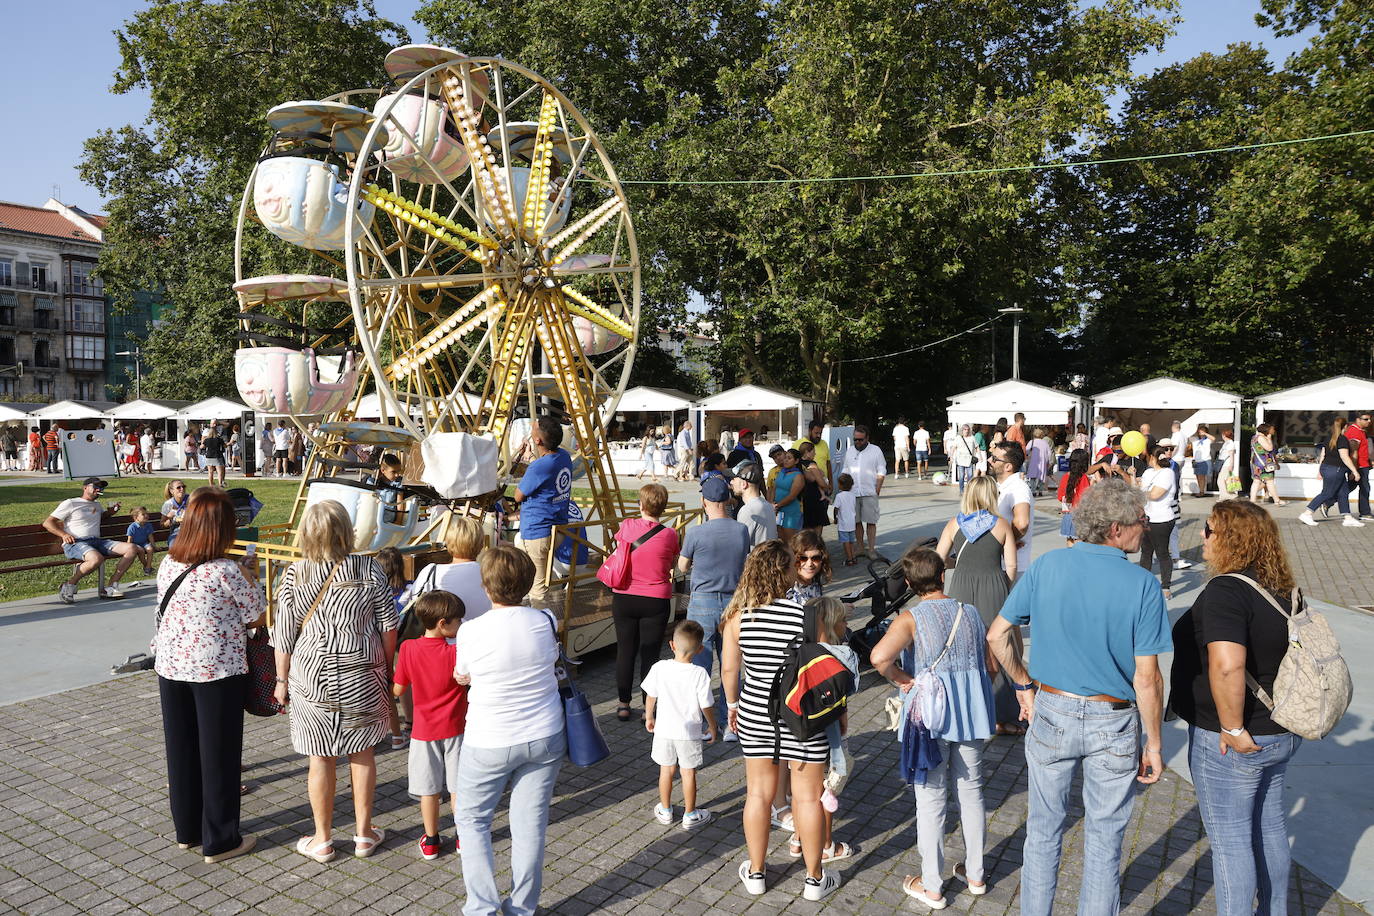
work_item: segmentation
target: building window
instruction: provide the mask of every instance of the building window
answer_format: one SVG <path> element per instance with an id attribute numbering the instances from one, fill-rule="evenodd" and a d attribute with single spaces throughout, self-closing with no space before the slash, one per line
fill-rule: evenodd
<path id="1" fill-rule="evenodd" d="M 80 332 L 104 333 L 105 327 L 103 302 L 90 300 L 71 299 L 71 325 L 70 330 Z"/>
<path id="2" fill-rule="evenodd" d="M 0 259 L 0 286 L 13 287 L 13 266 L 12 261 L 5 259 Z"/>
<path id="3" fill-rule="evenodd" d="M 59 368 L 59 361 L 52 354 L 49 341 L 45 339 L 35 339 L 33 343 L 34 357 L 34 363 L 37 368 Z"/>
<path id="4" fill-rule="evenodd" d="M 14 326 L 16 319 L 16 311 L 14 306 L 0 304 L 0 326 Z"/>
<path id="5" fill-rule="evenodd" d="M 48 278 L 46 265 L 35 264 L 31 264 L 31 285 L 34 290 L 43 290 L 47 288 Z"/>
<path id="6" fill-rule="evenodd" d="M 13 337 L 0 337 L 0 368 L 8 368 L 17 365 L 16 344 L 16 339 Z"/>
<path id="7" fill-rule="evenodd" d="M 18 385 L 18 380 L 11 377 L 0 377 L 0 397 L 13 398 L 17 398 L 19 390 Z"/>
<path id="8" fill-rule="evenodd" d="M 75 398 L 82 400 L 93 400 L 97 399 L 97 382 L 90 380 L 78 379 L 75 383 Z"/>
<path id="9" fill-rule="evenodd" d="M 104 352 L 104 342 L 102 338 L 76 335 L 68 335 L 67 340 L 67 357 L 74 359 L 103 360 Z"/>
<path id="10" fill-rule="evenodd" d="M 51 379 L 45 379 L 39 378 L 34 380 L 34 389 L 36 394 L 50 396 L 54 395 L 54 381 Z"/>
<path id="11" fill-rule="evenodd" d="M 93 296 L 103 296 L 103 280 L 93 275 L 96 265 L 88 262 L 70 261 L 70 283 L 69 292 L 74 295 Z"/>

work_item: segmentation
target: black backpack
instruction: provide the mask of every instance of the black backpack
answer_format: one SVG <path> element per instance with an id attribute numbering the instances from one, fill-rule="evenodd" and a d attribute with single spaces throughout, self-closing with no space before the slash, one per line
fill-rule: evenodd
<path id="1" fill-rule="evenodd" d="M 781 742 L 781 729 L 784 725 L 798 740 L 807 740 L 823 733 L 830 724 L 839 720 L 847 709 L 847 698 L 853 684 L 853 676 L 848 667 L 817 641 L 816 609 L 811 601 L 803 609 L 803 632 L 791 640 L 786 647 L 784 660 L 775 673 L 768 696 L 768 712 L 775 725 L 774 762 L 780 760 Z"/>

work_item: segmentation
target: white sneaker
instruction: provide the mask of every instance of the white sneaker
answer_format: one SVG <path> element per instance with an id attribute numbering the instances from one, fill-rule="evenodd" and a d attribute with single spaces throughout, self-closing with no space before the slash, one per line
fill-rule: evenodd
<path id="1" fill-rule="evenodd" d="M 1365 523 L 1361 522 L 1354 515 L 1347 515 L 1342 523 L 1342 527 L 1364 527 Z"/>
<path id="2" fill-rule="evenodd" d="M 692 812 L 684 814 L 682 821 L 682 828 L 685 830 L 693 830 L 701 827 L 710 822 L 713 818 L 713 814 L 709 810 L 701 808 L 696 808 Z"/>
<path id="3" fill-rule="evenodd" d="M 1310 509 L 1309 511 L 1305 511 L 1299 516 L 1298 520 L 1304 524 L 1311 526 L 1316 526 L 1318 523 L 1313 519 Z"/>
<path id="4" fill-rule="evenodd" d="M 64 583 L 60 587 L 58 594 L 59 599 L 66 604 L 74 604 L 77 591 L 77 587 L 68 583 Z"/>
<path id="5" fill-rule="evenodd" d="M 726 730 L 722 739 L 724 743 L 737 743 L 739 740 L 738 736 L 734 731 Z"/>
<path id="6" fill-rule="evenodd" d="M 757 896 L 766 893 L 766 875 L 762 872 L 751 873 L 749 870 L 750 864 L 747 860 L 739 864 L 738 875 L 747 893 Z"/>
<path id="7" fill-rule="evenodd" d="M 671 825 L 674 819 L 673 810 L 670 806 L 666 808 L 661 805 L 656 805 L 653 812 L 654 819 L 663 825 Z"/>
<path id="8" fill-rule="evenodd" d="M 808 876 L 804 882 L 803 898 L 809 901 L 819 901 L 824 899 L 840 887 L 840 877 L 838 873 L 823 869 L 821 877 L 817 879 Z"/>
<path id="9" fill-rule="evenodd" d="M 1179 558 L 1174 561 L 1174 569 L 1179 570 L 1190 568 L 1194 565 L 1185 559 Z"/>
<path id="10" fill-rule="evenodd" d="M 125 597 L 125 592 L 121 589 L 117 583 L 109 583 L 103 592 L 102 597 L 116 599 Z"/>

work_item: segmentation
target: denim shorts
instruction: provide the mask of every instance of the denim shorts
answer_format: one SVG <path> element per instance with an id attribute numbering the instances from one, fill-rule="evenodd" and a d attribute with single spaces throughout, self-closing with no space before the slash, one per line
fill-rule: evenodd
<path id="1" fill-rule="evenodd" d="M 64 544 L 63 548 L 64 554 L 68 559 L 79 561 L 84 559 L 85 555 L 93 550 L 100 552 L 105 558 L 112 558 L 118 556 L 116 549 L 119 542 L 108 538 L 93 538 L 79 539 L 71 544 Z"/>
<path id="2" fill-rule="evenodd" d="M 929 458 L 929 451 L 919 450 L 914 452 L 915 460 L 919 462 L 926 462 Z"/>
<path id="3" fill-rule="evenodd" d="M 842 544 L 855 542 L 855 531 L 851 530 L 847 531 L 843 530 L 838 530 L 838 541 Z"/>

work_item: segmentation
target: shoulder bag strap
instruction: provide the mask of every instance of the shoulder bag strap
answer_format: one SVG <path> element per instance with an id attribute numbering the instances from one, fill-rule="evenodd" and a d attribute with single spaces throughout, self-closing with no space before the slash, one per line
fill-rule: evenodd
<path id="1" fill-rule="evenodd" d="M 660 522 L 646 532 L 628 546 L 628 551 L 633 551 L 634 549 L 643 545 L 660 531 L 667 527 Z"/>
<path id="2" fill-rule="evenodd" d="M 338 561 L 333 568 L 320 589 L 302 621 L 297 633 L 297 640 L 303 632 L 306 625 L 321 603 L 323 598 L 329 589 L 337 573 L 342 566 L 344 561 Z"/>
<path id="3" fill-rule="evenodd" d="M 1228 573 L 1222 575 L 1243 581 L 1249 585 L 1272 605 L 1286 620 L 1290 620 L 1297 613 L 1300 606 L 1301 596 L 1300 590 L 1295 587 L 1293 594 L 1292 613 L 1285 611 L 1269 592 L 1257 582 L 1249 577 L 1239 573 Z M 1258 700 L 1268 709 L 1272 711 L 1275 705 L 1272 698 L 1269 694 L 1247 670 L 1245 675 L 1247 685 Z"/>
<path id="4" fill-rule="evenodd" d="M 198 568 L 203 563 L 196 563 L 187 567 L 171 584 L 164 595 L 160 604 L 155 626 L 155 630 L 159 631 L 171 598 L 178 588 L 191 572 Z"/>

